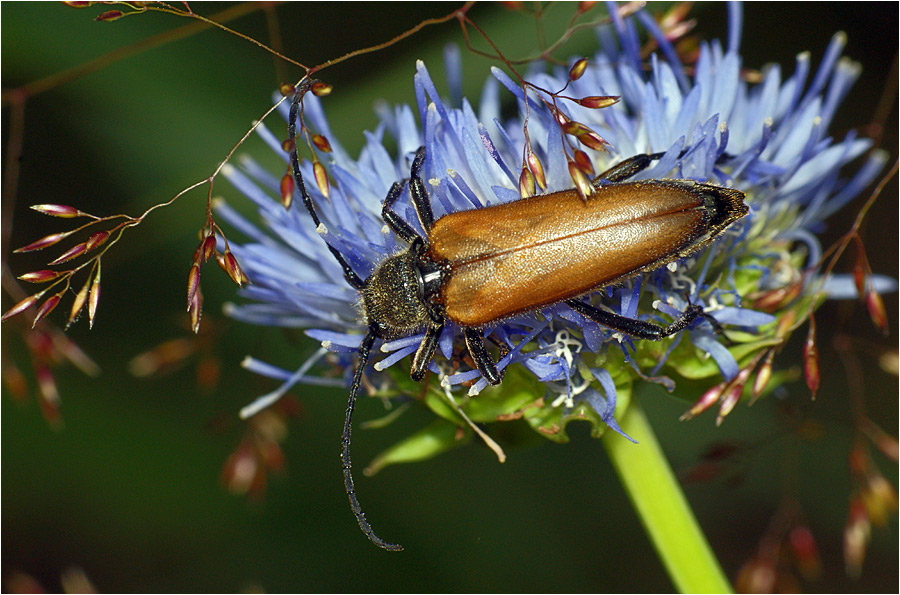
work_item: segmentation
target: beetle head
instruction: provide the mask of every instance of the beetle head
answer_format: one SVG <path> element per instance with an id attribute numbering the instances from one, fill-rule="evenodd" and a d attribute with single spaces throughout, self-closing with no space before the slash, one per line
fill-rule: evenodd
<path id="1" fill-rule="evenodd" d="M 424 300 L 424 284 L 418 265 L 418 251 L 415 246 L 388 258 L 379 265 L 366 281 L 361 291 L 365 311 L 370 328 L 379 336 L 386 339 L 394 339 L 410 335 L 424 328 L 430 319 L 429 309 Z"/>

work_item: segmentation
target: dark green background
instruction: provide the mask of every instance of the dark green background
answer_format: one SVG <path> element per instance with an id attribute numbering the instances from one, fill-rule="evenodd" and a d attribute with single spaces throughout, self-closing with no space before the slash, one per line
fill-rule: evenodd
<path id="1" fill-rule="evenodd" d="M 286 442 L 287 472 L 272 481 L 265 500 L 255 505 L 228 493 L 218 482 L 220 467 L 243 433 L 235 411 L 273 385 L 238 368 L 246 353 L 293 368 L 315 346 L 295 343 L 281 332 L 221 321 L 220 304 L 234 298 L 234 286 L 212 267 L 203 271 L 207 315 L 224 329 L 216 345 L 223 364 L 222 382 L 212 396 L 198 392 L 190 368 L 162 379 L 136 380 L 125 371 L 127 359 L 165 339 L 183 334 L 184 287 L 204 208 L 200 191 L 133 231 L 104 258 L 103 297 L 93 332 L 80 322 L 69 334 L 103 367 L 103 376 L 92 380 L 69 368 L 57 369 L 65 428 L 57 432 L 47 427 L 34 400 L 21 404 L 4 394 L 2 424 L 2 579 L 16 570 L 30 574 L 54 591 L 66 566 L 80 565 L 100 591 L 233 591 L 255 586 L 271 591 L 666 591 L 672 589 L 599 444 L 575 426 L 572 444 L 516 450 L 504 466 L 479 446 L 469 446 L 424 464 L 390 468 L 373 478 L 357 477 L 362 503 L 382 536 L 402 542 L 408 550 L 398 555 L 379 551 L 363 539 L 347 507 L 336 455 L 346 393 L 298 388 L 303 410 Z M 28 100 L 20 182 L 14 204 L 12 248 L 64 227 L 26 208 L 45 201 L 71 204 L 95 213 L 138 213 L 208 174 L 266 106 L 277 83 L 300 76 L 296 70 L 276 70 L 272 57 L 233 36 L 210 30 L 142 53 Z M 709 414 L 687 424 L 676 421 L 686 404 L 656 392 L 642 398 L 676 471 L 686 469 L 712 440 L 736 440 L 748 446 L 744 482 L 734 486 L 721 481 L 686 486 L 686 492 L 726 572 L 732 577 L 762 536 L 787 482 L 799 482 L 797 493 L 822 550 L 825 575 L 810 591 L 897 591 L 897 523 L 875 532 L 863 577 L 855 583 L 844 578 L 840 547 L 849 485 L 846 461 L 850 430 L 846 375 L 829 344 L 838 332 L 859 337 L 871 416 L 897 435 L 897 379 L 877 372 L 873 355 L 896 344 L 897 296 L 887 295 L 892 337 L 877 337 L 860 306 L 827 304 L 818 315 L 824 384 L 814 405 L 802 385 L 793 386 L 787 403 L 824 425 L 824 438 L 795 448 L 773 401 L 738 407 L 719 430 Z M 869 121 L 887 86 L 891 108 L 882 147 L 897 158 L 897 4 L 765 4 L 746 5 L 742 49 L 746 68 L 777 60 L 790 75 L 796 53 L 809 49 L 816 66 L 832 33 L 841 28 L 849 33 L 848 55 L 864 65 L 862 78 L 843 105 L 831 132 L 838 138 Z M 94 23 L 98 8 L 79 11 L 56 4 L 6 3 L 2 7 L 2 71 L 4 91 L 188 22 L 160 14 L 139 15 L 114 23 Z M 337 137 L 354 154 L 377 121 L 370 107 L 376 99 L 412 103 L 414 59 L 424 58 L 437 81 L 441 81 L 440 52 L 446 42 L 462 43 L 458 27 L 453 23 L 426 30 L 385 52 L 351 61 L 322 74 L 337 90 L 325 103 Z M 275 9 L 287 55 L 312 64 L 387 39 L 428 17 L 446 14 L 454 5 L 424 3 L 341 5 L 301 3 Z M 896 178 L 869 218 L 866 240 L 875 270 L 895 276 L 898 250 Z M 510 56 L 527 54 L 537 44 L 533 23 L 494 4 L 473 8 L 472 16 Z M 415 412 L 392 430 L 355 433 L 354 456 L 359 466 L 428 417 Z M 703 37 L 725 37 L 724 5 L 696 6 Z M 3 323 L 3 355 L 27 369 L 18 321 Z M 466 58 L 466 92 L 474 98 L 488 73 L 486 61 Z M 6 245 L 2 256 L 16 274 L 43 267 L 41 258 L 10 254 Z M 262 12 L 228 24 L 266 43 Z M 859 201 L 834 218 L 830 238 L 846 230 Z M 593 38 L 583 33 L 560 56 L 586 52 Z M 381 415 L 377 402 L 361 404 L 357 421 Z M 255 139 L 241 149 L 275 163 Z M 572 5 L 551 9 L 550 22 L 565 21 Z M 195 10 L 211 16 L 224 5 L 193 4 Z M 4 160 L 9 128 L 9 107 L 3 104 Z M 238 202 L 235 192 L 222 181 L 215 190 Z M 896 465 L 879 460 L 889 478 L 896 483 Z M 799 350 L 795 344 L 778 360 L 787 365 Z M 803 473 L 784 472 L 794 455 Z M 66 305 L 53 315 L 61 323 Z"/>

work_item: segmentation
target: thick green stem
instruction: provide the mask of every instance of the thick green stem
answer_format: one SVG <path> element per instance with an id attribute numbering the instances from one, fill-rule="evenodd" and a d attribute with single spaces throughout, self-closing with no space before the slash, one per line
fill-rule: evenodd
<path id="1" fill-rule="evenodd" d="M 619 475 L 652 542 L 677 589 L 685 593 L 720 593 L 731 592 L 731 587 L 705 539 L 643 411 L 635 399 L 619 423 L 624 431 L 639 443 L 633 444 L 614 432 L 606 432 L 601 440 Z"/>

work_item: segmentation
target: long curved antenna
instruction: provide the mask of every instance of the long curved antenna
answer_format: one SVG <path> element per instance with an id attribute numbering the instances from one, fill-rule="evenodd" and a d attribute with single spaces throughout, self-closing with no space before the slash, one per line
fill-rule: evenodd
<path id="1" fill-rule="evenodd" d="M 346 492 L 348 496 L 351 508 L 361 529 L 369 539 L 377 546 L 389 551 L 403 551 L 402 545 L 387 542 L 376 534 L 367 520 L 357 499 L 351 469 L 350 449 L 352 416 L 355 406 L 357 394 L 361 384 L 363 373 L 367 364 L 372 346 L 376 337 L 371 331 L 365 335 L 359 348 L 357 365 L 347 404 L 342 439 L 341 460 Z"/>
<path id="2" fill-rule="evenodd" d="M 313 202 L 306 189 L 300 169 L 298 152 L 296 140 L 296 124 L 301 100 L 314 81 L 306 79 L 296 89 L 290 106 L 288 131 L 291 148 L 290 156 L 291 160 L 292 174 L 302 199 L 303 203 L 317 228 L 322 224 L 316 212 Z M 326 242 L 326 246 L 342 268 L 346 279 L 351 286 L 358 290 L 362 289 L 364 282 L 355 272 L 349 264 L 337 250 Z"/>
<path id="3" fill-rule="evenodd" d="M 345 488 L 353 512 L 362 531 L 375 545 L 389 551 L 403 551 L 402 545 L 386 542 L 375 533 L 362 510 L 356 495 L 351 468 L 350 450 L 352 418 L 357 396 L 376 335 L 370 330 L 364 337 L 359 348 L 357 365 L 348 399 L 342 436 L 342 446 L 341 457 Z M 292 173 L 305 207 L 317 228 L 321 223 L 311 198 L 306 190 L 299 164 L 299 158 L 296 143 L 296 124 L 302 96 L 307 92 L 314 81 L 306 79 L 297 88 L 291 102 L 288 131 L 289 136 Z M 329 250 L 342 268 L 348 283 L 356 289 L 361 290 L 365 283 L 353 270 L 349 264 L 337 250 L 326 243 Z"/>

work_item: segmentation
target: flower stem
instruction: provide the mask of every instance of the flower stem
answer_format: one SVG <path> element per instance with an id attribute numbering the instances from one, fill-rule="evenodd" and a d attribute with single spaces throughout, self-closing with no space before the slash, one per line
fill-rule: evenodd
<path id="1" fill-rule="evenodd" d="M 664 455 L 652 429 L 641 407 L 634 399 L 620 422 L 622 429 L 640 443 L 635 445 L 613 432 L 606 432 L 601 439 L 655 548 L 676 588 L 683 593 L 720 593 L 733 592 L 731 587 L 709 546 Z"/>

